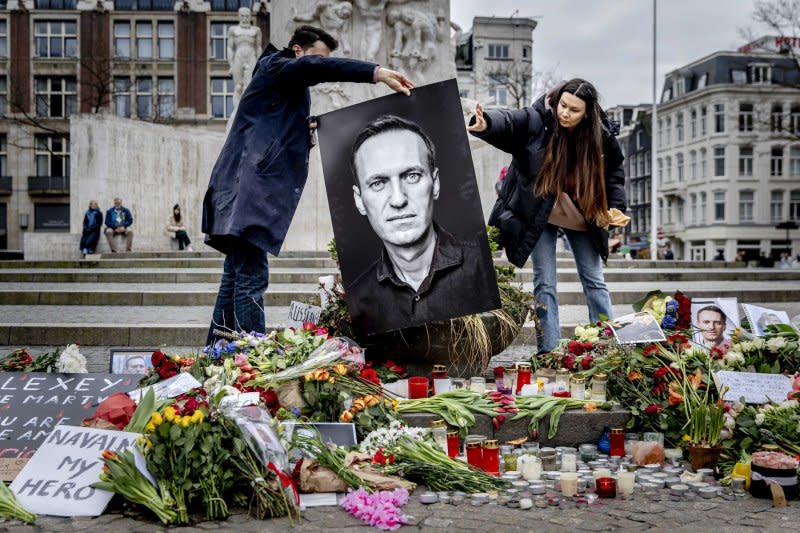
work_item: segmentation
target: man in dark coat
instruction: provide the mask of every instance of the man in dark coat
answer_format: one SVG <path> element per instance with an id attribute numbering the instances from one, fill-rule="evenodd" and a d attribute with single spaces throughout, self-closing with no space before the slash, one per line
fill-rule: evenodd
<path id="1" fill-rule="evenodd" d="M 310 100 L 309 86 L 328 81 L 348 81 L 366 83 L 383 82 L 394 90 L 409 95 L 413 84 L 400 73 L 363 61 L 328 57 L 339 45 L 332 36 L 318 28 L 303 25 L 294 33 L 287 48 L 280 51 L 270 44 L 262 53 L 254 70 L 252 79 L 238 104 L 230 131 L 213 170 L 203 204 L 202 230 L 206 235 L 206 243 L 226 254 L 224 270 L 207 339 L 208 344 L 215 340 L 214 329 L 222 329 L 264 332 L 263 294 L 268 284 L 268 268 L 267 253 L 278 255 L 308 176 L 308 155 L 312 145 L 309 120 Z"/>

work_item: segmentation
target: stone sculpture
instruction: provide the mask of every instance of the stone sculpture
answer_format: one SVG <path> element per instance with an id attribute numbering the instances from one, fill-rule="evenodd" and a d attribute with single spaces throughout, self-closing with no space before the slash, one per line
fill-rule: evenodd
<path id="1" fill-rule="evenodd" d="M 384 33 L 384 10 L 389 0 L 355 0 L 355 3 L 359 10 L 363 18 L 364 26 L 364 39 L 361 44 L 362 46 L 360 53 L 362 59 L 379 63 L 378 56 Z"/>
<path id="2" fill-rule="evenodd" d="M 249 8 L 243 7 L 238 10 L 239 24 L 229 28 L 227 35 L 227 55 L 234 83 L 233 104 L 236 107 L 245 89 L 251 80 L 254 67 L 262 48 L 262 37 L 260 28 L 251 24 L 251 12 Z"/>
<path id="3" fill-rule="evenodd" d="M 343 54 L 349 56 L 352 52 L 350 41 L 351 39 L 351 30 L 348 23 L 352 20 L 353 7 L 350 1 L 338 1 L 336 2 L 323 2 L 317 5 L 314 11 L 305 15 L 295 15 L 293 18 L 295 22 L 318 24 L 323 29 L 332 35 L 340 44 L 340 49 Z"/>

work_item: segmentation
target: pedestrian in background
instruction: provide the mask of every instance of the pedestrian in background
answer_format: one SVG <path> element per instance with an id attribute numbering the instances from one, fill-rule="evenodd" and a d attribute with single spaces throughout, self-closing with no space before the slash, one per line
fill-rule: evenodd
<path id="1" fill-rule="evenodd" d="M 96 200 L 90 200 L 88 208 L 84 216 L 82 226 L 82 235 L 79 246 L 83 257 L 89 254 L 94 254 L 98 243 L 103 222 L 103 215 Z"/>
<path id="2" fill-rule="evenodd" d="M 596 88 L 585 79 L 572 79 L 539 99 L 531 106 L 517 110 L 492 110 L 484 112 L 479 104 L 468 128 L 471 133 L 513 156 L 512 161 L 488 223 L 500 228 L 502 244 L 510 261 L 520 267 L 532 256 L 534 271 L 534 296 L 538 303 L 537 314 L 541 329 L 537 344 L 537 352 L 542 355 L 554 349 L 560 338 L 556 284 L 556 239 L 559 226 L 563 229 L 570 243 L 589 309 L 591 322 L 613 315 L 610 297 L 603 275 L 601 262 L 608 259 L 608 229 L 612 223 L 619 225 L 626 207 L 624 184 L 623 156 L 610 124 L 600 109 Z"/>
<path id="3" fill-rule="evenodd" d="M 118 197 L 114 199 L 114 207 L 108 209 L 105 218 L 105 223 L 107 227 L 105 234 L 112 252 L 117 253 L 113 240 L 115 235 L 124 235 L 126 242 L 126 251 L 132 251 L 133 233 L 131 226 L 133 222 L 133 216 L 129 209 L 123 206 L 121 199 Z"/>
<path id="4" fill-rule="evenodd" d="M 177 239 L 179 246 L 179 250 L 193 251 L 190 238 L 189 238 L 179 204 L 175 204 L 173 208 L 173 212 L 168 222 L 167 231 L 172 239 Z"/>

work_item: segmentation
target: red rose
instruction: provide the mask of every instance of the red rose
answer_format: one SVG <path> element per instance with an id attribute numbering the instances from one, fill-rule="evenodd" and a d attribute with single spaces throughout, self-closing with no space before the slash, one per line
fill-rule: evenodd
<path id="1" fill-rule="evenodd" d="M 657 345 L 655 344 L 650 344 L 643 350 L 643 354 L 645 357 L 649 357 L 658 353 L 659 349 Z"/>
<path id="2" fill-rule="evenodd" d="M 586 355 L 581 361 L 581 367 L 585 370 L 591 368 L 593 361 L 593 357 L 590 355 Z"/>
<path id="3" fill-rule="evenodd" d="M 578 355 L 582 354 L 584 350 L 582 341 L 573 340 L 568 343 L 568 350 L 571 354 Z"/>
<path id="4" fill-rule="evenodd" d="M 662 367 L 654 371 L 653 376 L 656 379 L 661 379 L 669 373 L 671 369 L 668 367 Z"/>
<path id="5" fill-rule="evenodd" d="M 683 345 L 689 342 L 688 341 L 687 337 L 681 333 L 674 333 L 676 334 L 669 335 L 666 339 L 667 343 L 673 345 Z"/>
<path id="6" fill-rule="evenodd" d="M 318 336 L 327 336 L 328 334 L 328 329 L 325 327 L 320 327 L 316 329 L 315 335 Z"/>
<path id="7" fill-rule="evenodd" d="M 723 359 L 724 355 L 722 351 L 719 347 L 713 346 L 710 351 L 710 355 L 712 359 L 718 360 Z"/>
<path id="8" fill-rule="evenodd" d="M 152 352 L 151 358 L 151 362 L 153 367 L 158 367 L 162 365 L 166 360 L 166 355 L 159 350 Z"/>
<path id="9" fill-rule="evenodd" d="M 562 367 L 569 370 L 573 370 L 575 366 L 576 360 L 575 356 L 570 354 L 564 357 L 562 363 Z"/>
<path id="10" fill-rule="evenodd" d="M 651 388 L 651 393 L 656 396 L 662 395 L 666 390 L 666 385 L 665 383 L 661 383 Z"/>
<path id="11" fill-rule="evenodd" d="M 304 322 L 302 328 L 304 331 L 311 332 L 315 331 L 317 329 L 316 325 L 310 322 Z"/>
<path id="12" fill-rule="evenodd" d="M 189 415 L 193 414 L 195 410 L 199 407 L 199 401 L 195 398 L 191 398 L 186 401 L 184 405 L 183 410 L 184 415 Z"/>
<path id="13" fill-rule="evenodd" d="M 589 351 L 593 349 L 594 347 L 593 343 L 588 341 L 584 341 L 582 346 L 583 346 L 584 351 Z"/>
<path id="14" fill-rule="evenodd" d="M 360 373 L 360 377 L 365 380 L 369 381 L 376 384 L 381 384 L 380 380 L 375 370 L 371 368 L 364 368 Z"/>
<path id="15" fill-rule="evenodd" d="M 168 379 L 178 374 L 178 369 L 176 364 L 172 360 L 167 360 L 160 366 L 156 367 L 159 375 L 162 380 Z"/>
<path id="16" fill-rule="evenodd" d="M 651 404 L 645 408 L 645 413 L 649 415 L 657 414 L 662 410 L 662 406 L 659 404 Z"/>

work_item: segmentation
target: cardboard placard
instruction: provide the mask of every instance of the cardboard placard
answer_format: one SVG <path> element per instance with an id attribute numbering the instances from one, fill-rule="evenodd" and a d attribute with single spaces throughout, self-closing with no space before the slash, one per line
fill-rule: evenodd
<path id="1" fill-rule="evenodd" d="M 715 380 L 719 390 L 728 385 L 729 389 L 725 394 L 723 398 L 729 401 L 737 401 L 743 397 L 746 403 L 755 404 L 762 404 L 772 400 L 778 402 L 785 400 L 792 389 L 791 379 L 785 375 L 730 371 L 719 371 L 714 373 Z"/>
<path id="2" fill-rule="evenodd" d="M 53 428 L 61 424 L 78 425 L 93 414 L 95 408 L 104 400 L 115 392 L 128 391 L 137 384 L 141 376 L 118 374 L 114 375 L 98 373 L 82 374 L 27 373 L 8 372 L 0 375 L 0 458 L 30 458 Z"/>
<path id="3" fill-rule="evenodd" d="M 98 481 L 103 465 L 101 454 L 105 449 L 120 452 L 134 446 L 139 435 L 135 433 L 63 425 L 55 428 L 17 476 L 10 487 L 16 496 L 18 503 L 34 514 L 61 516 L 98 516 L 103 512 L 114 493 L 96 489 L 90 486 Z"/>
<path id="4" fill-rule="evenodd" d="M 29 459 L 4 458 L 0 458 L 0 481 L 13 481 L 17 475 L 25 465 Z"/>
<path id="5" fill-rule="evenodd" d="M 302 327 L 304 323 L 308 322 L 316 325 L 318 323 L 322 308 L 317 306 L 296 301 L 291 301 L 290 305 L 287 326 L 297 328 Z"/>

